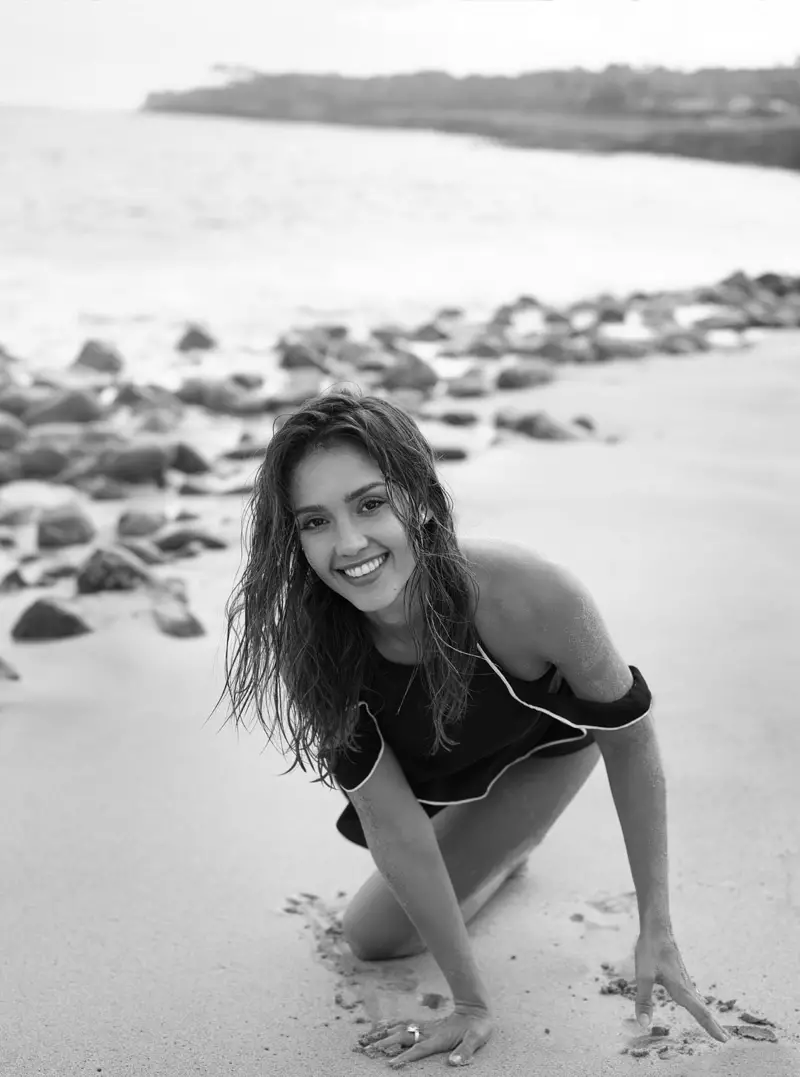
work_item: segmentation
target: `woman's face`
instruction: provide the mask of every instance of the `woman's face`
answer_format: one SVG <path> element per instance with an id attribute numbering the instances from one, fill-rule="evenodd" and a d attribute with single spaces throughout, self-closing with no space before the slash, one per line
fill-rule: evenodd
<path id="1" fill-rule="evenodd" d="M 313 451 L 295 467 L 290 486 L 291 502 L 303 551 L 312 569 L 324 583 L 340 594 L 378 626 L 396 627 L 405 623 L 403 594 L 416 562 L 402 523 L 394 513 L 387 499 L 387 490 L 382 472 L 366 453 L 354 446 L 342 445 Z M 356 567 L 358 572 L 345 572 Z"/>

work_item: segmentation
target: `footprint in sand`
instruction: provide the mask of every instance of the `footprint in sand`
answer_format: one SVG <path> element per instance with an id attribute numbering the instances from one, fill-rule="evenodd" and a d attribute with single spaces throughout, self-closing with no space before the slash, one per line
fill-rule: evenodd
<path id="1" fill-rule="evenodd" d="M 285 899 L 284 912 L 302 916 L 314 936 L 315 955 L 335 976 L 334 1002 L 338 1008 L 353 1014 L 355 1023 L 375 1025 L 409 1015 L 420 1006 L 415 1000 L 420 981 L 411 966 L 412 958 L 388 962 L 362 962 L 354 956 L 343 936 L 342 923 L 346 895 L 341 891 L 334 902 L 326 902 L 316 894 L 304 893 Z M 422 1005 L 430 1009 L 438 1007 L 443 996 L 430 993 L 422 998 Z M 398 995 L 407 997 L 398 1001 Z"/>
<path id="2" fill-rule="evenodd" d="M 600 897 L 585 901 L 585 911 L 572 913 L 569 919 L 575 922 L 582 923 L 587 930 L 601 930 L 618 932 L 621 928 L 621 922 L 630 917 L 636 912 L 637 906 L 636 892 L 627 892 L 617 895 Z"/>

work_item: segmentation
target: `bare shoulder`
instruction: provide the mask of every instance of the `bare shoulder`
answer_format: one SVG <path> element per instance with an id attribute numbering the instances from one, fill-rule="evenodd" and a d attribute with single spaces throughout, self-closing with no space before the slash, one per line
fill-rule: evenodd
<path id="1" fill-rule="evenodd" d="M 524 608 L 530 616 L 532 599 L 545 612 L 547 606 L 564 586 L 567 580 L 574 580 L 568 570 L 532 548 L 499 540 L 470 539 L 460 545 L 476 576 L 481 589 L 480 609 L 496 608 L 507 615 Z"/>
<path id="2" fill-rule="evenodd" d="M 621 698 L 630 687 L 632 677 L 628 666 L 615 646 L 591 593 L 574 572 L 533 550 L 512 544 L 491 542 L 467 544 L 470 558 L 475 558 L 484 581 L 475 621 L 478 633 L 509 671 L 525 679 L 533 679 L 554 664 L 563 674 L 577 696 L 596 701 L 613 701 Z"/>
<path id="3" fill-rule="evenodd" d="M 476 628 L 489 649 L 513 674 L 532 679 L 544 673 L 550 662 L 536 642 L 554 615 L 553 606 L 563 585 L 565 570 L 536 550 L 520 545 L 497 540 L 470 539 L 460 545 L 478 580 L 480 595 L 475 617 Z"/>

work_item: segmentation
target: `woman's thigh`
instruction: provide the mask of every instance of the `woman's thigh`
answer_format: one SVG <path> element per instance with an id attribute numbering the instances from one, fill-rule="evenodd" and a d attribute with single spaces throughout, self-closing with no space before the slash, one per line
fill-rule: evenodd
<path id="1" fill-rule="evenodd" d="M 512 766 L 497 780 L 487 796 L 481 800 L 448 806 L 433 818 L 432 824 L 465 920 L 470 920 L 501 883 L 505 877 L 543 838 L 591 774 L 601 755 L 594 743 L 578 752 L 550 757 L 535 755 Z M 355 954 L 365 960 L 377 960 L 413 952 L 422 948 L 419 936 L 381 874 L 375 871 L 351 900 L 343 919 L 344 934 Z"/>

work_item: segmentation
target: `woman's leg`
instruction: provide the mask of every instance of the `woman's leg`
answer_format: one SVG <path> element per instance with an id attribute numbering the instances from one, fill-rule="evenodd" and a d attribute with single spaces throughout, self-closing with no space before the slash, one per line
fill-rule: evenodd
<path id="1" fill-rule="evenodd" d="M 431 820 L 464 917 L 468 923 L 535 846 L 539 844 L 590 775 L 601 755 L 596 743 L 575 753 L 559 756 L 533 756 L 508 768 L 484 799 L 445 808 Z M 421 952 L 426 947 L 380 873 L 375 871 L 351 900 L 343 919 L 344 935 L 355 955 L 363 960 L 383 960 Z"/>

